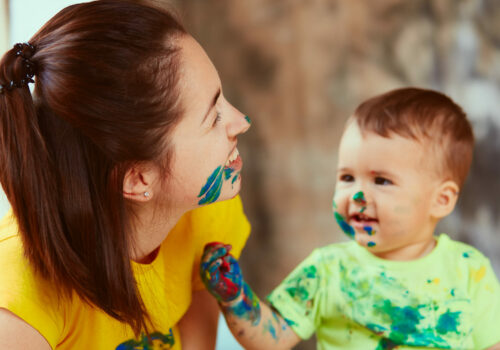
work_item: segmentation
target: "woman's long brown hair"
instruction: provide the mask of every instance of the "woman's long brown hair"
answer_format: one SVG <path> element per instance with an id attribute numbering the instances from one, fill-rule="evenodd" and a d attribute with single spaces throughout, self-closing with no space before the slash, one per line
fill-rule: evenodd
<path id="1" fill-rule="evenodd" d="M 136 285 L 130 262 L 130 213 L 122 194 L 124 174 L 131 163 L 143 161 L 156 161 L 166 163 L 167 135 L 181 115 L 177 91 L 179 52 L 176 40 L 186 32 L 176 19 L 165 10 L 128 0 L 102 0 L 67 7 L 54 16 L 28 41 L 36 48 L 30 60 L 35 64 L 36 79 L 33 97 L 27 87 L 17 87 L 0 95 L 0 181 L 16 216 L 26 256 L 36 272 L 54 285 L 59 297 L 70 297 L 74 291 L 83 300 L 98 307 L 119 321 L 128 323 L 137 334 L 147 326 L 149 317 Z M 22 79 L 26 73 L 22 59 L 13 48 L 5 54 L 0 63 L 0 85 Z"/>

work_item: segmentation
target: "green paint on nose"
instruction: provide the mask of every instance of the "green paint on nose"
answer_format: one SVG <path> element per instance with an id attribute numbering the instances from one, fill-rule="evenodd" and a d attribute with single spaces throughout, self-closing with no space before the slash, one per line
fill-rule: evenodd
<path id="1" fill-rule="evenodd" d="M 362 191 L 358 191 L 353 197 L 353 200 L 357 203 L 364 205 L 366 204 L 366 200 Z"/>
<path id="2" fill-rule="evenodd" d="M 250 118 L 248 117 L 250 116 L 245 116 L 245 120 L 249 123 L 247 124 L 252 124 L 252 122 Z"/>

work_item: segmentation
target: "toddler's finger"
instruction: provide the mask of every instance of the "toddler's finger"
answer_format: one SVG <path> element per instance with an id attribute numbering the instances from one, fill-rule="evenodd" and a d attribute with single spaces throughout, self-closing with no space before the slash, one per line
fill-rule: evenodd
<path id="1" fill-rule="evenodd" d="M 226 246 L 227 245 L 216 243 L 218 244 L 212 244 L 210 243 L 205 246 L 205 251 L 204 251 L 202 259 L 205 261 L 212 261 L 216 259 L 220 258 L 228 254 L 228 250 Z"/>

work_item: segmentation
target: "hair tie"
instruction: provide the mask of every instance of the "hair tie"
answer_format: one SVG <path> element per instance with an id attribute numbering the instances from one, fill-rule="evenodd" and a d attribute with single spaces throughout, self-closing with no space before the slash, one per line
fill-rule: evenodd
<path id="1" fill-rule="evenodd" d="M 6 91 L 10 91 L 14 88 L 18 87 L 21 88 L 28 85 L 30 83 L 34 83 L 33 78 L 35 74 L 35 64 L 30 60 L 35 52 L 35 48 L 31 43 L 25 42 L 27 43 L 16 43 L 12 49 L 16 50 L 15 55 L 17 57 L 21 57 L 23 62 L 26 73 L 23 78 L 18 81 L 13 80 L 7 83 L 0 86 L 0 94 L 2 94 Z"/>

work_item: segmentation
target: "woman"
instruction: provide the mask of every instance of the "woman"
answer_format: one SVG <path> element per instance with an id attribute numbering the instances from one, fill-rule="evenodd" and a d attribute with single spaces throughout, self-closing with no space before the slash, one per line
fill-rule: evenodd
<path id="1" fill-rule="evenodd" d="M 3 56 L 0 67 L 0 180 L 13 209 L 0 223 L 0 348 L 19 349 L 198 349 L 214 348 L 218 310 L 198 277 L 199 259 L 206 241 L 221 241 L 233 244 L 237 255 L 247 238 L 249 228 L 238 196 L 242 163 L 236 147 L 237 136 L 249 129 L 248 119 L 225 100 L 217 72 L 201 47 L 167 11 L 136 2 L 123 0 L 104 0 L 67 7 L 52 18 L 26 44 L 17 44 Z M 34 79 L 33 98 L 27 84 Z"/>

